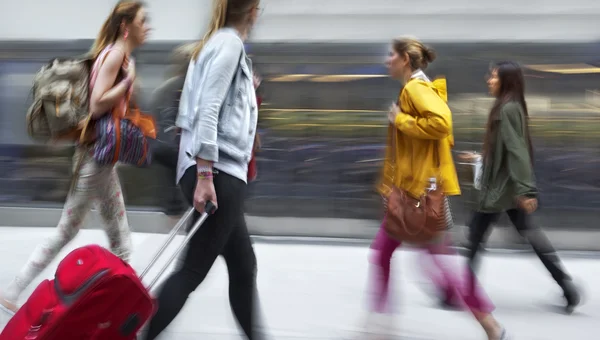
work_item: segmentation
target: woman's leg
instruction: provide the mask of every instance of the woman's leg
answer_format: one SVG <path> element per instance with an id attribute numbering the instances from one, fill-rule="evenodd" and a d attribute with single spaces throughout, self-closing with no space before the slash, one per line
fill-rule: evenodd
<path id="1" fill-rule="evenodd" d="M 79 177 L 75 189 L 69 194 L 65 203 L 61 218 L 53 235 L 37 247 L 29 259 L 16 276 L 10 283 L 3 293 L 0 302 L 6 308 L 16 311 L 17 300 L 21 294 L 31 283 L 51 262 L 65 245 L 69 243 L 76 235 L 87 214 L 90 210 L 93 198 L 96 192 L 98 183 L 102 181 L 101 175 L 95 163 L 87 154 L 84 159 L 79 173 Z M 77 151 L 74 158 L 76 162 L 82 151 Z"/>
<path id="2" fill-rule="evenodd" d="M 386 218 L 384 218 L 381 226 L 376 236 L 372 245 L 374 252 L 372 259 L 375 271 L 375 276 L 372 280 L 374 288 L 374 299 L 372 307 L 373 311 L 380 313 L 385 312 L 388 307 L 389 301 L 389 285 L 391 266 L 391 259 L 394 252 L 401 243 L 391 238 L 385 230 L 384 226 L 386 222 Z"/>
<path id="3" fill-rule="evenodd" d="M 257 317 L 257 294 L 256 283 L 257 263 L 254 251 L 247 228 L 244 215 L 241 209 L 238 215 L 238 225 L 232 232 L 229 240 L 222 253 L 228 269 L 229 279 L 229 298 L 231 308 L 240 326 L 246 335 L 248 339 L 259 339 L 260 336 L 257 331 L 259 327 Z M 240 201 L 244 198 L 240 196 Z"/>
<path id="4" fill-rule="evenodd" d="M 469 279 L 468 281 L 469 285 L 468 290 L 469 288 L 474 296 L 477 284 L 475 275 L 478 263 L 478 258 L 476 257 L 481 245 L 491 225 L 497 217 L 497 214 L 491 213 L 475 212 L 469 227 L 469 246 L 468 257 Z"/>
<path id="5" fill-rule="evenodd" d="M 114 167 L 102 167 L 103 175 L 103 184 L 99 189 L 97 199 L 98 209 L 105 224 L 105 230 L 108 236 L 111 251 L 125 261 L 129 262 L 132 248 L 131 233 L 128 223 L 125 205 L 118 175 Z"/>
<path id="6" fill-rule="evenodd" d="M 563 290 L 567 303 L 566 309 L 570 313 L 580 302 L 580 296 L 577 290 L 573 284 L 571 278 L 564 269 L 560 259 L 550 241 L 540 227 L 532 225 L 528 214 L 521 210 L 514 209 L 506 211 L 511 221 L 518 231 L 531 245 L 538 257 L 552 276 L 553 278 Z"/>
<path id="7" fill-rule="evenodd" d="M 470 289 L 464 280 L 465 276 L 460 275 L 459 270 L 455 262 L 455 255 L 449 255 L 448 244 L 444 242 L 426 245 L 426 249 L 433 262 L 441 274 L 442 285 L 452 291 L 469 309 L 484 329 L 490 340 L 503 339 L 505 332 L 501 326 L 491 314 L 494 308 L 493 304 L 471 273 L 470 278 L 476 287 L 475 289 Z"/>
<path id="8" fill-rule="evenodd" d="M 203 225 L 192 238 L 187 248 L 187 252 L 180 268 L 173 273 L 165 282 L 158 296 L 158 311 L 151 321 L 147 332 L 146 339 L 155 339 L 172 322 L 183 307 L 189 296 L 205 278 L 217 257 L 224 252 L 234 229 L 239 227 L 239 209 L 236 205 L 243 200 L 243 194 L 240 190 L 239 180 L 221 172 L 214 177 L 215 192 L 218 198 L 219 208 L 215 213 L 207 218 Z M 184 194 L 189 202 L 193 202 L 193 196 L 197 178 L 195 166 L 188 169 L 181 181 L 181 186 Z M 201 214 L 195 214 L 196 220 Z M 244 319 L 241 315 L 237 320 Z"/>
<path id="9" fill-rule="evenodd" d="M 465 283 L 465 276 L 458 273 L 460 270 L 455 262 L 456 258 L 455 254 L 449 255 L 450 252 L 446 243 L 427 244 L 426 248 L 427 252 L 435 266 L 441 275 L 439 277 L 439 285 L 447 288 L 455 296 L 459 297 L 470 310 L 489 314 L 493 311 L 494 306 L 475 278 L 476 290 L 470 291 Z"/>
<path id="10" fill-rule="evenodd" d="M 435 298 L 440 300 L 442 307 L 449 308 L 462 308 L 460 299 L 452 286 L 448 284 L 448 282 L 432 260 L 431 256 L 419 256 L 420 267 L 424 273 L 434 284 L 436 294 Z M 444 201 L 446 216 L 446 231 L 439 239 L 439 244 L 436 248 L 440 255 L 445 252 L 449 255 L 453 255 L 457 253 L 452 247 L 453 243 L 450 231 L 454 226 L 454 219 L 449 199 L 447 196 Z"/>
<path id="11" fill-rule="evenodd" d="M 475 275 L 478 263 L 476 255 L 481 248 L 481 244 L 489 233 L 489 229 L 499 214 L 492 213 L 475 212 L 469 227 L 469 244 L 467 281 L 466 287 L 462 289 L 464 302 L 468 306 L 475 317 L 480 323 L 486 332 L 490 340 L 503 340 L 507 338 L 507 333 L 500 325 L 491 313 L 493 307 L 490 302 L 482 298 L 482 292 Z"/>
<path id="12" fill-rule="evenodd" d="M 427 278 L 433 282 L 436 294 L 434 299 L 440 299 L 441 307 L 450 308 L 462 308 L 461 302 L 454 287 L 450 286 L 444 276 L 439 269 L 432 257 L 425 254 L 419 254 L 422 256 L 418 256 L 419 266 Z M 436 248 L 440 255 L 444 254 L 451 255 L 456 255 L 457 253 L 452 247 L 452 242 L 450 233 L 448 231 L 444 236 L 443 245 L 437 245 Z"/>

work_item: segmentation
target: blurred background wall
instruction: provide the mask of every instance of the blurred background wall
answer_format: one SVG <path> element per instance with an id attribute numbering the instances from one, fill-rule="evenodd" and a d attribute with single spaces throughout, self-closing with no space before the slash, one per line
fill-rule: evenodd
<path id="1" fill-rule="evenodd" d="M 557 0 L 503 1 L 482 0 L 478 1 L 465 0 L 445 1 L 441 0 L 421 1 L 385 0 L 262 0 L 263 14 L 253 37 L 254 41 L 266 42 L 313 41 L 327 41 L 384 42 L 399 34 L 413 34 L 430 41 L 484 41 L 493 40 L 516 41 L 588 41 L 598 38 L 597 19 L 600 14 L 600 3 L 593 0 L 561 1 Z M 114 1 L 70 0 L 40 1 L 36 0 L 5 1 L 0 4 L 0 39 L 19 40 L 60 40 L 89 39 L 95 36 L 102 22 L 114 4 Z M 212 0 L 148 0 L 148 4 L 155 30 L 152 40 L 169 41 L 195 39 L 206 26 Z"/>
<path id="2" fill-rule="evenodd" d="M 600 78 L 600 46 L 597 41 L 600 2 L 588 0 L 560 1 L 433 1 L 421 2 L 393 0 L 261 0 L 263 12 L 247 48 L 264 80 L 261 92 L 266 96 L 259 123 L 265 148 L 259 155 L 259 180 L 250 187 L 248 213 L 257 216 L 325 217 L 376 220 L 381 216 L 380 203 L 373 189 L 381 162 L 388 104 L 397 96 L 401 85 L 387 78 L 383 64 L 390 38 L 407 33 L 434 45 L 440 58 L 426 71 L 432 76 L 443 75 L 448 78 L 449 100 L 455 119 L 456 151 L 479 149 L 490 101 L 484 79 L 491 61 L 510 59 L 524 64 L 536 151 L 536 169 L 542 194 L 539 223 L 552 229 L 597 229 L 600 203 Z M 54 57 L 85 53 L 113 5 L 113 1 L 65 0 L 47 2 L 23 0 L 0 2 L 0 207 L 61 207 L 69 182 L 71 146 L 34 145 L 25 132 L 25 115 L 32 78 L 42 64 Z M 152 40 L 137 53 L 141 106 L 146 110 L 153 91 L 164 80 L 172 48 L 199 37 L 207 23 L 211 0 L 148 0 L 153 30 Z M 158 211 L 164 187 L 157 179 L 161 174 L 154 166 L 149 169 L 119 167 L 129 209 Z M 464 194 L 453 201 L 458 224 L 466 223 L 477 193 L 472 189 L 470 166 L 458 165 Z"/>

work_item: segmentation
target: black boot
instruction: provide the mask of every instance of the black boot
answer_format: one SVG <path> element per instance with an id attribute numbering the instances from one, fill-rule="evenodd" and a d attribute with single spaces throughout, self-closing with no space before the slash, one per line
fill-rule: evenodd
<path id="1" fill-rule="evenodd" d="M 578 288 L 575 285 L 572 280 L 565 280 L 561 286 L 563 289 L 566 302 L 565 310 L 567 314 L 571 314 L 574 310 L 581 302 L 581 295 Z"/>

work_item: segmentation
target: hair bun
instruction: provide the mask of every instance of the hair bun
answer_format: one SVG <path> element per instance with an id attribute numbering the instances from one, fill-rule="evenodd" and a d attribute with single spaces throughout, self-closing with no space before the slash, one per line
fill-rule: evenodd
<path id="1" fill-rule="evenodd" d="M 429 63 L 433 62 L 436 58 L 437 56 L 435 50 L 427 46 L 423 46 L 422 53 L 423 51 L 423 57 L 426 62 Z"/>

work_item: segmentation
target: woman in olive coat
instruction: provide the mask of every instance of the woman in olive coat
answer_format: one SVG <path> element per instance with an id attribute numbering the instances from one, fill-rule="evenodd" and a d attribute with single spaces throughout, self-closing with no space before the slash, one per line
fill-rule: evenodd
<path id="1" fill-rule="evenodd" d="M 483 171 L 478 209 L 473 216 L 470 227 L 470 246 L 468 258 L 471 274 L 475 270 L 477 255 L 481 244 L 491 225 L 501 213 L 506 213 L 517 230 L 532 246 L 534 251 L 563 291 L 566 301 L 565 309 L 569 314 L 580 302 L 580 295 L 571 278 L 565 271 L 555 250 L 542 230 L 531 223 L 530 216 L 538 207 L 538 191 L 536 186 L 533 165 L 533 151 L 528 122 L 528 112 L 524 94 L 524 79 L 522 69 L 514 62 L 502 62 L 495 65 L 487 82 L 490 92 L 496 99 L 489 115 L 483 146 Z M 471 153 L 461 155 L 465 161 L 471 161 L 478 155 Z"/>

